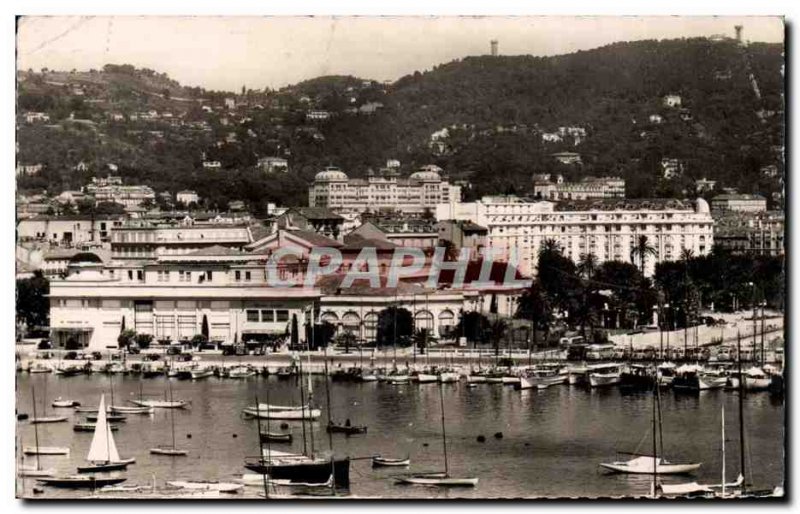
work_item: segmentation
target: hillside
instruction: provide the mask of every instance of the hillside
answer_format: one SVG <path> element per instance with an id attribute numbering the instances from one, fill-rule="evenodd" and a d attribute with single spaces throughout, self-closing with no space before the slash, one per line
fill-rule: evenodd
<path id="1" fill-rule="evenodd" d="M 594 174 L 619 174 L 627 177 L 631 196 L 692 195 L 693 180 L 706 177 L 743 191 L 769 194 L 781 187 L 777 180 L 761 178 L 760 168 L 775 163 L 782 171 L 783 121 L 783 50 L 780 45 L 752 44 L 745 50 L 730 40 L 714 41 L 699 39 L 621 43 L 558 57 L 470 57 L 407 76 L 388 86 L 354 77 L 321 77 L 276 91 L 213 92 L 185 87 L 157 72 L 113 65 L 91 72 L 19 72 L 18 113 L 41 111 L 50 114 L 50 123 L 26 123 L 18 118 L 19 163 L 45 163 L 45 170 L 37 176 L 19 178 L 19 188 L 48 188 L 50 192 L 79 187 L 92 175 L 105 173 L 106 163 L 114 163 L 128 183 L 145 181 L 159 190 L 195 189 L 214 206 L 233 198 L 246 199 L 256 211 L 265 202 L 304 203 L 307 183 L 321 166 L 336 164 L 355 177 L 382 165 L 388 157 L 401 160 L 405 171 L 433 161 L 453 176 L 469 176 L 473 186 L 470 196 L 500 192 L 529 193 L 532 173 L 558 171 L 572 177 Z M 292 170 L 289 176 L 267 176 L 253 168 L 259 156 L 286 156 Z M 582 166 L 556 164 L 550 154 L 562 151 L 580 152 Z M 677 159 L 684 175 L 663 180 L 661 159 Z M 663 102 L 665 95 L 680 95 L 681 106 L 667 107 Z M 203 158 L 221 161 L 222 170 L 203 169 Z M 327 120 L 311 120 L 306 113 L 322 110 L 330 114 Z M 137 118 L 137 111 L 158 110 L 157 118 Z M 747 74 L 750 67 L 762 98 L 757 98 Z M 89 171 L 78 172 L 72 168 L 79 162 L 89 163 Z M 580 131 L 580 137 L 557 132 L 561 128 Z"/>

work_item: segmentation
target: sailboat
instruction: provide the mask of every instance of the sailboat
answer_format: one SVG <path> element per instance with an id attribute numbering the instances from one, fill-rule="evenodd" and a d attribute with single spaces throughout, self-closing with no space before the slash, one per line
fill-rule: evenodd
<path id="1" fill-rule="evenodd" d="M 479 479 L 475 477 L 454 477 L 449 474 L 447 451 L 446 429 L 443 393 L 443 386 L 440 382 L 439 390 L 441 409 L 442 438 L 443 444 L 444 463 L 445 467 L 444 472 L 425 473 L 421 473 L 398 477 L 396 479 L 396 483 L 410 485 L 421 485 L 451 487 L 475 487 L 478 483 Z"/>
<path id="2" fill-rule="evenodd" d="M 174 409 L 170 409 L 171 425 L 171 430 L 172 442 L 171 446 L 161 446 L 150 449 L 150 454 L 170 456 L 185 456 L 189 453 L 187 451 L 176 448 L 175 441 L 175 416 Z M 171 382 L 167 379 L 170 400 L 172 400 L 172 395 Z"/>
<path id="3" fill-rule="evenodd" d="M 677 484 L 660 484 L 661 491 L 664 495 L 673 496 L 682 496 L 711 495 L 723 498 L 733 490 L 740 488 L 744 482 L 744 477 L 740 473 L 736 482 L 726 483 L 726 462 L 725 439 L 725 410 L 723 404 L 721 410 L 721 445 L 722 459 L 721 484 L 700 484 L 696 482 Z"/>
<path id="4" fill-rule="evenodd" d="M 691 473 L 700 467 L 702 463 L 672 463 L 663 458 L 663 433 L 656 424 L 656 420 L 661 421 L 660 396 L 659 388 L 654 384 L 653 389 L 654 393 L 653 426 L 653 454 L 649 455 L 632 452 L 618 452 L 624 454 L 631 455 L 635 458 L 625 461 L 618 461 L 598 464 L 603 468 L 619 473 L 660 475 L 669 474 L 680 474 Z M 662 456 L 658 456 L 658 449 L 655 443 L 657 436 L 660 440 L 661 452 Z"/>
<path id="5" fill-rule="evenodd" d="M 44 410 L 44 415 L 40 417 L 35 415 L 29 420 L 31 424 L 49 423 L 64 422 L 68 419 L 66 416 L 47 416 L 46 409 L 47 388 L 46 390 L 47 381 L 45 381 L 45 392 L 44 394 L 45 398 L 45 402 L 43 406 Z M 34 399 L 34 406 L 35 404 L 35 397 Z"/>
<path id="6" fill-rule="evenodd" d="M 56 472 L 52 469 L 45 469 L 41 467 L 40 454 L 38 451 L 35 453 L 36 457 L 36 466 L 31 466 L 21 465 L 19 471 L 19 475 L 23 477 L 42 477 L 51 476 Z M 38 426 L 34 424 L 35 441 L 36 447 L 37 451 L 40 448 L 39 441 Z M 35 393 L 32 385 L 32 395 L 34 399 L 33 405 L 34 417 L 36 414 Z M 68 455 L 70 449 L 64 449 Z M 23 459 L 25 453 L 23 451 Z"/>
<path id="7" fill-rule="evenodd" d="M 69 448 L 61 447 L 46 447 L 40 446 L 39 442 L 38 427 L 34 423 L 35 443 L 35 447 L 23 447 L 23 455 L 37 455 L 37 468 L 38 466 L 38 455 L 69 455 L 70 451 Z M 33 413 L 34 419 L 37 419 L 36 410 L 36 398 L 34 386 L 31 386 L 32 395 Z"/>
<path id="8" fill-rule="evenodd" d="M 106 418 L 106 411 L 105 407 L 104 396 L 101 396 L 98 413 L 98 417 L 93 438 L 87 458 L 90 464 L 86 466 L 78 466 L 78 473 L 91 472 L 112 471 L 125 469 L 130 464 L 135 462 L 135 458 L 127 459 L 121 459 L 118 453 L 112 432 Z"/>

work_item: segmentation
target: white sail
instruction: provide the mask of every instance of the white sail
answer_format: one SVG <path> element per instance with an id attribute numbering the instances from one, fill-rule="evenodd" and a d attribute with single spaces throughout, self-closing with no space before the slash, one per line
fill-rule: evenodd
<path id="1" fill-rule="evenodd" d="M 98 410 L 98 415 L 95 430 L 89 452 L 87 458 L 88 462 L 119 462 L 120 458 L 108 423 L 106 417 L 106 412 L 104 400 L 104 396 L 102 394 Z"/>

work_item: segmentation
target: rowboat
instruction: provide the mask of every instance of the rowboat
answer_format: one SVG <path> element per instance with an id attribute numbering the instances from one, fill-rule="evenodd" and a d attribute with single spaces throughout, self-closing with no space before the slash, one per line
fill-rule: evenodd
<path id="1" fill-rule="evenodd" d="M 243 408 L 243 414 L 249 417 L 262 419 L 285 420 L 297 420 L 308 419 L 315 420 L 319 418 L 321 414 L 321 409 L 315 409 L 285 410 L 274 411 L 270 410 L 264 410 L 252 408 Z"/>
<path id="2" fill-rule="evenodd" d="M 31 424 L 54 423 L 67 421 L 68 418 L 65 416 L 46 416 L 42 417 L 33 417 L 28 420 Z"/>
<path id="3" fill-rule="evenodd" d="M 78 401 L 71 400 L 66 400 L 59 397 L 52 402 L 51 406 L 55 408 L 70 408 L 81 405 Z"/>
<path id="4" fill-rule="evenodd" d="M 237 483 L 231 483 L 211 481 L 171 481 L 166 484 L 173 488 L 196 490 L 211 491 L 215 491 L 227 493 L 234 493 L 242 489 L 245 485 Z"/>
<path id="5" fill-rule="evenodd" d="M 29 367 L 28 370 L 29 373 L 49 373 L 53 371 L 50 367 L 42 363 L 37 362 Z"/>
<path id="6" fill-rule="evenodd" d="M 620 473 L 639 474 L 653 474 L 654 466 L 654 459 L 657 464 L 655 467 L 656 474 L 660 475 L 667 474 L 681 474 L 690 473 L 698 469 L 702 463 L 693 463 L 673 464 L 659 457 L 655 459 L 651 456 L 639 456 L 635 458 L 627 461 L 619 461 L 608 463 L 600 463 L 601 467 Z"/>
<path id="7" fill-rule="evenodd" d="M 77 423 L 73 425 L 73 430 L 76 432 L 94 432 L 96 428 L 96 423 Z M 119 427 L 115 425 L 109 425 L 109 429 L 112 431 L 118 431 Z"/>
<path id="8" fill-rule="evenodd" d="M 439 486 L 454 487 L 473 487 L 477 485 L 479 480 L 478 478 L 470 478 L 452 477 L 445 473 L 429 473 L 425 474 L 418 474 L 401 477 L 396 477 L 396 483 L 400 484 L 413 485 Z"/>
<path id="9" fill-rule="evenodd" d="M 24 447 L 22 452 L 26 455 L 69 455 L 70 449 L 66 447 L 57 447 L 40 446 L 36 447 Z"/>
<path id="10" fill-rule="evenodd" d="M 93 475 L 89 476 L 70 476 L 51 478 L 46 478 L 38 479 L 37 482 L 48 486 L 64 488 L 90 488 L 94 489 L 124 482 L 128 478 L 122 477 L 99 477 Z"/>
<path id="11" fill-rule="evenodd" d="M 228 379 L 229 378 L 237 379 L 248 378 L 255 375 L 255 371 L 247 366 L 236 366 L 229 369 L 227 375 Z"/>
<path id="12" fill-rule="evenodd" d="M 291 443 L 293 439 L 292 434 L 288 433 L 265 432 L 261 431 L 260 434 L 260 438 L 261 442 L 272 442 L 287 443 Z"/>
<path id="13" fill-rule="evenodd" d="M 130 402 L 140 407 L 151 408 L 184 408 L 188 406 L 188 402 L 183 400 L 130 400 Z"/>
<path id="14" fill-rule="evenodd" d="M 154 412 L 154 408 L 151 406 L 146 407 L 142 406 L 130 407 L 132 406 L 116 406 L 112 405 L 109 409 L 110 412 L 115 413 L 138 414 L 151 414 Z"/>
<path id="15" fill-rule="evenodd" d="M 158 447 L 150 449 L 150 453 L 155 455 L 174 456 L 185 456 L 189 454 L 186 450 L 182 450 L 171 447 Z"/>
<path id="16" fill-rule="evenodd" d="M 389 458 L 378 456 L 374 456 L 372 459 L 372 467 L 404 467 L 410 465 L 410 458 L 408 457 L 400 459 L 401 458 Z"/>
<path id="17" fill-rule="evenodd" d="M 435 374 L 419 372 L 415 375 L 411 375 L 411 379 L 419 383 L 433 383 L 437 382 L 438 378 Z"/>
<path id="18" fill-rule="evenodd" d="M 395 375 L 387 375 L 387 383 L 397 385 L 402 384 L 406 384 L 410 382 L 410 375 L 406 374 L 399 374 Z"/>

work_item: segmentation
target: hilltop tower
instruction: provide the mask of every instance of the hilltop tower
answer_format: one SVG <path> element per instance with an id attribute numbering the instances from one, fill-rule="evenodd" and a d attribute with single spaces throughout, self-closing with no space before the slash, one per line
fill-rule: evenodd
<path id="1" fill-rule="evenodd" d="M 498 56 L 498 40 L 494 39 L 490 41 L 490 46 L 491 56 L 496 57 Z"/>

